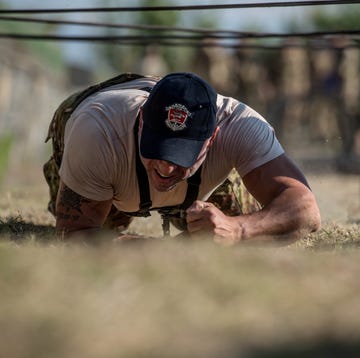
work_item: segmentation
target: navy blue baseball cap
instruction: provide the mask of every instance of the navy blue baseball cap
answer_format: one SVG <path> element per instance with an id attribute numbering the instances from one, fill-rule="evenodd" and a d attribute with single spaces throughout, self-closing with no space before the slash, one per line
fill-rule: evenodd
<path id="1" fill-rule="evenodd" d="M 217 93 L 208 83 L 193 73 L 182 72 L 170 74 L 164 77 L 153 87 L 148 98 L 143 107 L 142 112 L 143 125 L 140 143 L 140 151 L 142 156 L 146 158 L 164 160 L 186 168 L 191 167 L 196 161 L 205 141 L 212 136 L 216 127 L 216 105 Z"/>

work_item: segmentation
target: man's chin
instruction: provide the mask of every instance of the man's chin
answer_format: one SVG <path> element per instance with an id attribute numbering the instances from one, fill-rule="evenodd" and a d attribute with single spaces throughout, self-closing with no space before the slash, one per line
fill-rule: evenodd
<path id="1" fill-rule="evenodd" d="M 162 192 L 166 192 L 170 191 L 175 188 L 176 184 L 174 184 L 170 186 L 158 185 L 156 185 L 154 186 L 157 191 Z"/>
<path id="2" fill-rule="evenodd" d="M 176 186 L 179 182 L 179 180 L 172 180 L 167 182 L 163 180 L 157 180 L 151 177 L 149 177 L 149 181 L 153 188 L 160 192 L 166 192 L 170 191 L 176 187 Z"/>

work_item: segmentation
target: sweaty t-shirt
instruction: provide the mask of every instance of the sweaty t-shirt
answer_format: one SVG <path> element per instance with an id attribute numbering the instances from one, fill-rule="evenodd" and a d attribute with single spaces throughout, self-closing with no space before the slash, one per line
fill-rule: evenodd
<path id="1" fill-rule="evenodd" d="M 135 163 L 135 141 L 133 131 L 136 118 L 149 93 L 144 89 L 155 85 L 157 79 L 145 78 L 109 87 L 86 98 L 76 109 L 66 124 L 65 133 L 65 147 L 60 172 L 61 180 L 75 192 L 89 199 L 99 201 L 111 199 L 119 211 L 134 212 L 138 210 L 140 198 Z M 206 200 L 211 194 L 227 177 L 234 167 L 242 177 L 255 168 L 260 166 L 284 153 L 283 149 L 278 141 L 272 128 L 262 116 L 248 106 L 230 97 L 217 95 L 217 122 L 220 130 L 203 163 L 198 199 Z M 187 184 L 185 180 L 167 192 L 159 192 L 150 186 L 150 193 L 153 207 L 171 206 L 183 203 L 187 189 Z"/>

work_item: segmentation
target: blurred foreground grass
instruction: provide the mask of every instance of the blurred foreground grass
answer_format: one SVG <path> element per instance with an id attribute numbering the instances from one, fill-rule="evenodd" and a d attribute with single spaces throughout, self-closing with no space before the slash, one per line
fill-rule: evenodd
<path id="1" fill-rule="evenodd" d="M 348 246 L 348 233 L 338 229 L 337 243 L 315 251 L 316 240 L 282 248 L 223 248 L 207 242 L 185 242 L 156 240 L 93 248 L 31 239 L 20 242 L 3 238 L 0 242 L 0 356 L 7 357 L 262 357 L 342 357 L 360 356 L 360 262 L 359 239 L 353 239 Z"/>
<path id="2" fill-rule="evenodd" d="M 34 200 L 34 196 L 43 192 L 34 188 L 29 192 L 6 192 L 0 200 L 0 357 L 268 357 L 358 357 L 360 353 L 360 229 L 358 225 L 326 224 L 321 231 L 287 247 L 239 247 L 224 248 L 206 241 L 195 242 L 151 240 L 94 248 L 67 244 L 53 239 L 53 219 L 46 213 L 43 200 Z M 140 221 L 137 228 L 147 230 Z"/>
<path id="3" fill-rule="evenodd" d="M 4 175 L 6 171 L 9 159 L 10 151 L 13 140 L 12 136 L 9 134 L 5 135 L 1 135 L 0 138 L 0 185 L 1 183 Z"/>

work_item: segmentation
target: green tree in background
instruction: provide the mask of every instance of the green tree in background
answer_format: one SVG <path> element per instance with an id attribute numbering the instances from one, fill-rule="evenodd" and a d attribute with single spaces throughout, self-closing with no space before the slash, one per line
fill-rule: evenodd
<path id="1" fill-rule="evenodd" d="M 136 13 L 135 22 L 140 25 L 150 25 L 172 27 L 177 26 L 179 22 L 179 13 L 174 11 L 145 11 Z M 178 60 L 178 58 L 175 53 L 174 48 L 171 48 L 158 46 L 158 42 L 156 40 L 147 46 L 138 48 L 136 52 L 140 60 L 146 56 L 149 51 L 157 52 L 157 54 L 163 58 L 169 68 L 175 68 Z M 142 0 L 140 6 L 148 7 L 163 6 L 171 6 L 175 5 L 171 1 L 163 0 Z M 139 30 L 137 34 L 147 36 L 155 36 L 161 34 L 171 34 L 167 31 L 162 32 L 147 30 Z"/>
<path id="2" fill-rule="evenodd" d="M 341 7 L 341 11 L 334 13 L 327 12 L 318 10 L 314 11 L 311 17 L 311 21 L 313 26 L 318 30 L 355 30 L 359 30 L 360 20 L 360 10 L 358 6 L 352 6 L 350 5 Z"/>
<path id="3" fill-rule="evenodd" d="M 142 45 L 129 45 L 118 43 L 107 43 L 101 47 L 101 51 L 100 55 L 105 62 L 109 67 L 117 72 L 137 72 L 139 62 L 145 54 L 147 47 Z M 116 24 L 143 25 L 151 25 L 176 26 L 179 17 L 173 12 L 146 11 L 146 12 L 105 13 L 103 16 L 103 21 Z M 155 35 L 160 33 L 156 31 L 106 28 L 104 34 L 110 36 L 119 35 Z M 172 4 L 168 1 L 162 0 L 145 0 L 138 2 L 138 6 L 167 6 Z M 167 61 L 171 61 L 171 57 L 168 52 L 161 48 L 161 55 L 165 57 Z M 118 4 L 112 3 L 106 2 L 106 6 L 118 6 Z M 151 45 L 156 46 L 156 41 L 154 41 Z M 103 5 L 103 0 L 99 2 Z"/>
<path id="4" fill-rule="evenodd" d="M 179 20 L 179 13 L 174 11 L 144 11 L 136 13 L 135 21 L 139 24 L 155 25 L 170 26 L 176 26 Z M 174 2 L 173 4 L 172 1 L 164 0 L 142 0 L 139 6 L 144 7 L 149 7 L 170 6 L 174 6 Z M 148 35 L 153 33 L 156 34 L 156 32 L 148 31 Z"/>
<path id="5" fill-rule="evenodd" d="M 141 62 L 149 52 L 154 51 L 163 59 L 166 64 L 166 71 L 175 71 L 190 70 L 192 57 L 195 48 L 176 46 L 163 46 L 155 40 L 147 45 L 128 45 L 116 43 L 109 43 L 101 46 L 100 57 L 112 71 L 121 72 L 137 72 L 141 67 Z M 213 18 L 198 13 L 194 14 L 184 13 L 177 11 L 143 11 L 145 12 L 106 13 L 103 18 L 104 22 L 120 24 L 143 25 L 150 25 L 170 27 L 195 27 L 214 28 L 216 23 Z M 106 35 L 139 35 L 148 36 L 152 35 L 156 36 L 161 34 L 166 35 L 175 34 L 171 31 L 164 31 L 113 29 L 109 28 L 104 30 Z M 171 0 L 139 0 L 135 5 L 148 7 L 163 6 L 175 6 L 177 1 Z M 107 1 L 105 6 L 119 6 L 114 2 L 112 3 Z M 100 0 L 99 5 L 104 3 Z"/>
<path id="6" fill-rule="evenodd" d="M 61 50 L 58 44 L 54 42 L 44 41 L 28 41 L 14 40 L 9 43 L 24 48 L 48 66 L 53 71 L 59 73 L 64 70 L 64 61 Z M 26 22 L 18 22 L 1 20 L 0 23 L 0 31 L 11 33 L 34 34 L 42 34 L 46 35 L 56 33 L 57 25 Z M 10 8 L 7 1 L 0 1 L 0 8 Z"/>

